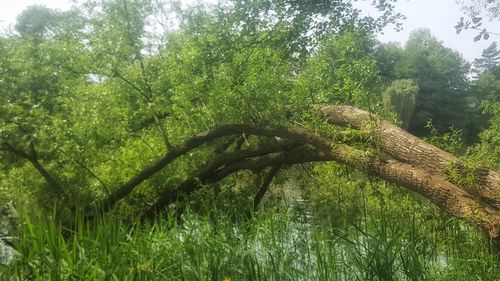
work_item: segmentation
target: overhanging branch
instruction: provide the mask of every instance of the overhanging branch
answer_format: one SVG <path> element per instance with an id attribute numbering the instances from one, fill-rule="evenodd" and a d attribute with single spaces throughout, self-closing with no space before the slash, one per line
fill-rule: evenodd
<path id="1" fill-rule="evenodd" d="M 206 143 L 221 137 L 236 135 L 246 134 L 270 137 L 275 137 L 288 138 L 322 148 L 328 148 L 327 142 L 320 137 L 303 129 L 299 129 L 282 127 L 262 127 L 250 125 L 225 125 L 206 132 L 202 133 L 190 138 L 180 145 L 172 148 L 161 158 L 151 165 L 145 168 L 125 183 L 118 187 L 100 203 L 100 207 L 105 211 L 109 210 L 112 207 L 120 200 L 129 194 L 137 186 L 161 170 L 167 165 L 188 152 Z"/>
<path id="2" fill-rule="evenodd" d="M 17 155 L 31 163 L 32 165 L 45 180 L 50 188 L 53 195 L 57 198 L 61 199 L 64 194 L 64 189 L 47 170 L 43 166 L 38 159 L 34 144 L 30 142 L 30 152 L 27 152 L 21 149 L 19 149 L 7 142 L 3 143 L 4 150 L 8 151 Z"/>
<path id="3" fill-rule="evenodd" d="M 319 106 L 314 108 L 332 124 L 357 129 L 376 140 L 380 152 L 369 153 L 345 144 L 330 145 L 329 140 L 305 129 L 278 127 L 262 127 L 250 125 L 230 125 L 222 126 L 192 137 L 169 151 L 166 155 L 119 187 L 102 203 L 105 208 L 110 208 L 119 200 L 129 194 L 136 186 L 156 173 L 168 164 L 191 150 L 221 137 L 236 135 L 253 135 L 259 137 L 281 138 L 284 142 L 296 145 L 295 149 L 285 149 L 284 144 L 270 145 L 257 148 L 221 154 L 203 168 L 199 170 L 198 174 L 188 179 L 176 188 L 165 190 L 160 196 L 157 206 L 165 206 L 179 198 L 191 193 L 204 184 L 213 183 L 241 170 L 259 171 L 268 167 L 323 161 L 334 161 L 345 164 L 400 186 L 405 187 L 419 193 L 441 209 L 482 229 L 493 239 L 500 239 L 500 214 L 497 208 L 497 198 L 495 193 L 487 193 L 499 189 L 498 178 L 490 176 L 498 174 L 494 171 L 481 171 L 485 176 L 480 190 L 474 191 L 467 187 L 460 186 L 447 178 L 444 168 L 449 162 L 462 163 L 456 157 L 420 140 L 397 127 L 365 111 L 345 106 Z M 385 152 L 396 159 L 388 159 L 381 154 Z"/>

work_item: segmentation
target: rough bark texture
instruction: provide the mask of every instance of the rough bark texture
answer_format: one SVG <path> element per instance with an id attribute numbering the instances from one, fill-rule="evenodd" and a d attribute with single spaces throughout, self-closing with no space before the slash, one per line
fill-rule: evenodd
<path id="1" fill-rule="evenodd" d="M 209 144 L 217 138 L 241 135 L 267 138 L 265 145 L 230 152 L 226 151 L 227 145 L 221 150 L 214 150 L 214 157 L 189 178 L 175 187 L 165 187 L 158 195 L 158 201 L 144 215 L 151 215 L 202 187 L 221 180 L 241 170 L 260 171 L 268 167 L 273 167 L 254 198 L 259 201 L 267 190 L 278 168 L 307 162 L 334 161 L 345 164 L 395 184 L 412 190 L 420 194 L 444 211 L 481 229 L 495 242 L 500 241 L 500 178 L 498 172 L 482 168 L 471 168 L 458 158 L 427 143 L 369 112 L 348 106 L 315 106 L 311 108 L 333 125 L 352 128 L 361 132 L 366 138 L 359 138 L 342 143 L 342 137 L 319 135 L 303 128 L 271 127 L 262 127 L 250 125 L 230 125 L 222 126 L 189 138 L 182 144 L 172 147 L 166 155 L 117 188 L 101 203 L 106 211 L 130 193 L 141 183 L 149 178 L 171 162 L 193 149 L 205 144 Z M 456 177 L 450 176 L 450 169 L 456 169 L 455 173 L 462 175 L 471 171 L 475 178 L 474 185 L 464 184 Z M 372 154 L 356 148 L 351 144 L 358 142 L 366 144 L 367 138 L 372 139 L 371 143 L 376 149 Z M 243 140 L 240 136 L 240 146 Z"/>
<path id="2" fill-rule="evenodd" d="M 496 208 L 500 208 L 500 176 L 498 172 L 482 168 L 468 168 L 465 163 L 453 155 L 425 142 L 402 129 L 366 111 L 350 106 L 332 106 L 316 106 L 315 108 L 330 124 L 358 129 L 371 136 L 375 139 L 380 149 L 397 159 L 403 162 L 414 165 L 430 173 L 442 176 L 473 194 L 478 195 L 482 199 Z M 464 176 L 469 170 L 476 181 L 472 185 L 460 183 L 459 179 L 453 177 L 450 173 L 453 169 L 458 174 Z"/>
<path id="3" fill-rule="evenodd" d="M 477 226 L 487 233 L 490 238 L 497 239 L 500 235 L 500 214 L 497 209 L 490 206 L 482 202 L 477 198 L 468 192 L 438 176 L 432 174 L 413 165 L 401 162 L 397 160 L 386 160 L 376 156 L 367 156 L 365 152 L 342 145 L 331 151 L 331 155 L 336 161 L 344 163 L 393 183 L 410 189 L 422 195 L 443 210 L 454 216 Z"/>

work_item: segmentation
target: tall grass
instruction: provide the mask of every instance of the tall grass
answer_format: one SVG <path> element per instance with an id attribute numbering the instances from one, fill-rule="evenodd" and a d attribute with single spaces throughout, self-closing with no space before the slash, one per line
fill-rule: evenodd
<path id="1" fill-rule="evenodd" d="M 50 218 L 39 216 L 26 216 L 16 247 L 19 253 L 14 263 L 7 267 L 0 268 L 0 280 L 497 280 L 500 275 L 497 260 L 489 251 L 487 242 L 475 231 L 455 221 L 445 221 L 444 236 L 430 230 L 429 225 L 416 216 L 408 215 L 405 220 L 394 217 L 382 208 L 376 212 L 366 213 L 357 219 L 342 226 L 334 223 L 309 223 L 311 214 L 297 213 L 287 210 L 273 209 L 262 211 L 247 219 L 228 219 L 228 212 L 214 211 L 202 214 L 187 211 L 181 218 L 165 217 L 150 223 L 128 223 L 107 215 L 90 222 L 85 222 L 79 217 L 75 218 L 76 224 L 72 229 L 63 229 Z"/>

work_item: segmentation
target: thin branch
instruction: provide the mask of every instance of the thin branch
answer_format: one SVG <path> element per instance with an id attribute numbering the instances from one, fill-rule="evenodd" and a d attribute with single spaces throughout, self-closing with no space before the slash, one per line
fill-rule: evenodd
<path id="1" fill-rule="evenodd" d="M 103 180 L 98 176 L 86 165 L 82 162 L 78 160 L 74 157 L 71 157 L 71 160 L 80 166 L 85 170 L 94 178 L 98 181 L 104 190 L 107 194 L 108 195 L 110 195 L 110 191 L 107 184 L 105 184 Z M 56 149 L 58 150 L 65 155 L 69 157 L 70 155 L 62 149 L 59 147 Z"/>
<path id="2" fill-rule="evenodd" d="M 39 173 L 45 180 L 51 189 L 52 192 L 56 197 L 61 198 L 64 196 L 64 189 L 55 179 L 43 166 L 39 161 L 37 155 L 33 142 L 30 143 L 30 154 L 24 151 L 16 148 L 9 143 L 4 141 L 3 145 L 6 150 L 11 152 L 23 158 L 31 163 L 32 165 Z"/>
<path id="3" fill-rule="evenodd" d="M 4 142 L 3 145 L 4 149 L 2 150 L 8 151 L 24 158 L 27 160 L 29 160 L 30 156 L 25 151 L 18 149 L 14 147 L 9 143 L 8 142 Z"/>
<path id="4" fill-rule="evenodd" d="M 152 101 L 151 99 L 146 93 L 133 83 L 120 74 L 118 71 L 113 71 L 113 75 L 110 76 L 118 78 L 121 80 L 131 87 L 141 95 L 147 102 L 151 103 Z"/>
<path id="5" fill-rule="evenodd" d="M 486 33 L 490 35 L 500 36 L 500 33 L 493 32 L 481 29 L 477 27 L 470 27 L 470 29 L 471 29 L 482 32 Z"/>
<path id="6" fill-rule="evenodd" d="M 254 198 L 253 207 L 256 212 L 257 208 L 265 194 L 268 190 L 271 183 L 277 173 L 280 169 L 282 165 L 277 165 L 272 167 L 266 176 L 260 188 L 256 194 Z"/>
<path id="7" fill-rule="evenodd" d="M 225 165 L 224 168 L 218 170 L 203 182 L 206 183 L 210 183 L 222 180 L 222 179 L 235 172 L 242 170 L 246 170 L 259 171 L 270 166 L 283 165 L 290 165 L 311 162 L 336 161 L 330 154 L 326 154 L 318 150 L 304 149 L 289 152 L 285 151 L 281 152 L 274 152 L 266 155 L 251 159 L 246 159 L 229 165 Z"/>
<path id="8" fill-rule="evenodd" d="M 178 202 L 181 198 L 193 192 L 200 187 L 200 180 L 199 180 L 201 172 L 197 175 L 189 178 L 174 188 L 167 187 L 162 189 L 155 204 L 150 207 L 141 214 L 141 218 L 147 218 L 151 217 L 164 208 L 174 202 Z M 215 156 L 224 152 L 235 142 L 235 138 L 231 138 L 231 139 L 215 149 L 214 150 Z M 242 137 L 238 137 L 240 138 L 236 139 L 236 150 L 239 150 L 241 143 Z M 204 168 L 200 170 L 207 170 L 207 166 L 213 166 L 215 170 L 220 167 L 215 165 L 205 163 Z"/>
<path id="9" fill-rule="evenodd" d="M 130 46 L 134 48 L 136 53 L 136 58 L 139 62 L 139 67 L 140 65 L 142 79 L 145 87 L 145 93 L 141 91 L 142 94 L 146 99 L 149 103 L 152 103 L 153 95 L 153 91 L 149 81 L 147 78 L 146 71 L 142 54 L 140 49 L 134 42 L 130 33 L 131 28 L 130 23 L 130 16 L 127 4 L 127 0 L 123 0 L 124 13 L 125 17 L 125 21 L 127 28 L 127 38 L 128 36 Z M 160 121 L 159 115 L 155 112 L 153 112 L 154 121 L 157 126 L 164 143 L 167 150 L 171 150 L 172 146 L 168 138 L 168 135 L 163 125 Z M 135 88 L 138 89 L 138 87 Z"/>
<path id="10" fill-rule="evenodd" d="M 200 170 L 198 178 L 203 182 L 209 181 L 209 179 L 223 167 L 247 159 L 285 150 L 288 150 L 294 147 L 298 146 L 298 144 L 294 142 L 290 142 L 288 143 L 280 143 L 268 145 L 255 149 L 240 150 L 230 153 L 221 154 L 209 164 Z"/>
<path id="11" fill-rule="evenodd" d="M 220 155 L 214 160 L 204 165 L 195 176 L 192 176 L 174 188 L 164 188 L 159 194 L 157 202 L 142 214 L 142 216 L 148 217 L 154 214 L 158 211 L 175 202 L 179 199 L 184 197 L 192 193 L 202 186 L 202 184 L 206 184 L 219 180 L 214 180 L 212 176 L 216 174 L 218 170 L 224 167 L 248 158 L 260 156 L 275 152 L 283 149 L 283 145 L 272 145 L 274 146 L 263 147 L 258 149 L 248 150 L 238 150 L 233 152 Z M 214 151 L 220 150 L 220 147 Z"/>

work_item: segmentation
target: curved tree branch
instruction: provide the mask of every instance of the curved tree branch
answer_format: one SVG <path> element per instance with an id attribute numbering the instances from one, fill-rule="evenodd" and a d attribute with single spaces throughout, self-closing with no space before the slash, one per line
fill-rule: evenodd
<path id="1" fill-rule="evenodd" d="M 317 150 L 306 149 L 271 153 L 250 159 L 246 159 L 227 165 L 213 173 L 210 177 L 205 179 L 202 183 L 210 183 L 218 181 L 236 172 L 243 170 L 261 170 L 270 166 L 289 165 L 301 163 L 323 161 L 335 161 L 349 165 L 366 173 L 375 175 L 387 181 L 410 189 L 420 194 L 449 214 L 466 221 L 480 228 L 492 239 L 500 239 L 500 214 L 496 209 L 482 203 L 466 191 L 438 176 L 430 174 L 426 171 L 412 165 L 395 160 L 388 160 L 376 155 L 370 155 L 365 152 L 346 145 L 338 145 L 327 150 Z M 174 190 L 169 190 L 165 198 L 169 198 L 162 203 L 173 203 L 179 194 L 185 195 L 194 191 L 199 185 L 195 184 L 200 180 L 191 178 Z"/>
<path id="2" fill-rule="evenodd" d="M 8 142 L 4 142 L 3 146 L 4 150 L 8 151 L 17 155 L 31 163 L 32 165 L 45 180 L 50 188 L 51 191 L 55 197 L 61 199 L 64 194 L 64 189 L 59 183 L 43 166 L 38 159 L 34 144 L 30 142 L 30 152 L 27 152 L 21 149 L 16 148 Z"/>
<path id="3" fill-rule="evenodd" d="M 184 196 L 188 195 L 193 192 L 201 186 L 201 184 L 206 184 L 218 181 L 219 180 L 213 178 L 217 171 L 223 169 L 224 166 L 228 166 L 237 162 L 248 158 L 262 156 L 277 151 L 279 151 L 289 146 L 289 144 L 275 144 L 277 145 L 268 146 L 257 149 L 240 150 L 230 153 L 225 153 L 218 156 L 218 157 L 202 167 L 196 175 L 189 178 L 174 188 L 168 187 L 164 188 L 159 194 L 157 202 L 142 214 L 143 217 L 148 217 Z M 240 144 L 241 137 L 236 145 Z M 216 152 L 221 150 L 216 148 Z"/>
<path id="4" fill-rule="evenodd" d="M 500 213 L 497 207 L 497 196 L 495 192 L 499 187 L 496 171 L 482 170 L 481 188 L 477 190 L 460 186 L 446 175 L 446 169 L 450 163 L 457 165 L 464 165 L 458 158 L 422 141 L 399 128 L 365 111 L 345 106 L 319 106 L 315 109 L 332 124 L 358 129 L 375 139 L 378 145 L 379 152 L 369 153 L 345 144 L 330 145 L 329 140 L 305 129 L 278 127 L 261 127 L 250 125 L 228 125 L 219 127 L 190 138 L 180 145 L 173 148 L 166 155 L 115 190 L 104 202 L 104 206 L 109 208 L 132 191 L 139 184 L 179 157 L 193 149 L 221 137 L 246 134 L 261 137 L 279 137 L 283 139 L 283 143 L 221 154 L 192 177 L 173 189 L 167 189 L 162 192 L 157 203 L 151 210 L 157 210 L 191 193 L 204 184 L 217 182 L 234 173 L 243 170 L 259 171 L 268 167 L 323 161 L 334 161 L 345 164 L 395 184 L 415 191 L 446 212 L 470 223 L 481 229 L 496 241 L 500 239 Z M 381 153 L 385 152 L 396 159 L 389 159 Z"/>
<path id="5" fill-rule="evenodd" d="M 242 134 L 272 137 L 278 136 L 284 138 L 289 138 L 298 141 L 318 146 L 329 146 L 321 138 L 303 129 L 298 129 L 282 127 L 261 127 L 250 125 L 225 125 L 197 135 L 187 140 L 179 146 L 174 147 L 170 150 L 161 158 L 151 165 L 145 168 L 125 183 L 118 187 L 100 203 L 100 207 L 105 211 L 109 210 L 120 200 L 134 190 L 134 188 L 161 170 L 167 165 L 188 152 L 206 143 L 221 137 Z"/>

